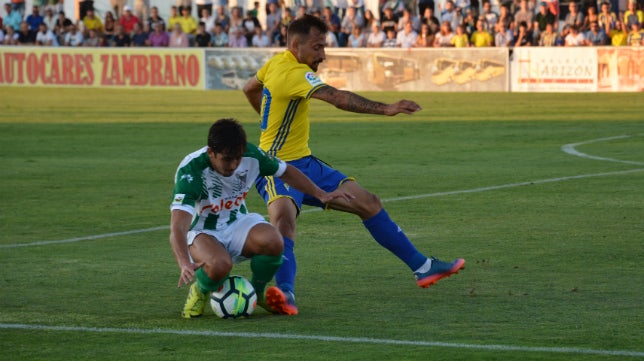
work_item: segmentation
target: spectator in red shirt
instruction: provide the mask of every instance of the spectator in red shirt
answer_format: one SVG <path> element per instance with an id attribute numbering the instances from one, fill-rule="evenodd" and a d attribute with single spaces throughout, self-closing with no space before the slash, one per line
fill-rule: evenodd
<path id="1" fill-rule="evenodd" d="M 119 20 L 119 24 L 122 26 L 126 33 L 130 34 L 133 30 L 135 24 L 140 23 L 140 22 L 139 18 L 132 13 L 132 9 L 129 5 L 125 5 L 123 8 L 124 12 L 122 17 Z"/>

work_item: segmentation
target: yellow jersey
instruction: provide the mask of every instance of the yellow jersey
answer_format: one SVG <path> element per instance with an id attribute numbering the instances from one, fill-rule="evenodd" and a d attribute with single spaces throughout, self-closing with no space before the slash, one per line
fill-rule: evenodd
<path id="1" fill-rule="evenodd" d="M 308 65 L 300 63 L 290 51 L 287 50 L 272 57 L 256 74 L 256 78 L 263 86 L 260 114 L 261 120 L 261 131 L 259 147 L 267 153 L 285 161 L 295 160 L 311 155 L 311 151 L 308 144 L 310 127 L 309 112 L 310 97 L 318 89 L 326 85 L 313 71 Z"/>

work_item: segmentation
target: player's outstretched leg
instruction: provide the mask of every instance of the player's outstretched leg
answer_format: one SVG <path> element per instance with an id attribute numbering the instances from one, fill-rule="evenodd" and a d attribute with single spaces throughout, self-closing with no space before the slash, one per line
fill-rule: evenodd
<path id="1" fill-rule="evenodd" d="M 464 267 L 464 259 L 458 259 L 451 263 L 447 263 L 434 258 L 428 258 L 418 251 L 399 226 L 392 220 L 383 208 L 378 213 L 370 218 L 363 221 L 364 225 L 378 243 L 398 257 L 412 270 L 419 286 L 425 288 L 435 283 L 441 279 L 456 273 Z"/>
<path id="2" fill-rule="evenodd" d="M 461 258 L 457 259 L 452 262 L 443 262 L 431 256 L 429 267 L 421 267 L 420 271 L 413 272 L 418 286 L 423 288 L 427 288 L 443 278 L 448 277 L 459 272 L 460 270 L 464 268 L 465 260 Z"/>

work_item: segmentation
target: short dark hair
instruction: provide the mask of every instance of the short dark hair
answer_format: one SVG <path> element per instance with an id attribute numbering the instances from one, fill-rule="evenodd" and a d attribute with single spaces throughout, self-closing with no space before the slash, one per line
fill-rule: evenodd
<path id="1" fill-rule="evenodd" d="M 295 20 L 288 25 L 287 34 L 287 39 L 294 35 L 299 35 L 308 36 L 312 28 L 316 29 L 325 35 L 328 31 L 328 27 L 324 21 L 317 17 L 309 14 L 305 14 L 305 15 Z"/>
<path id="2" fill-rule="evenodd" d="M 215 153 L 223 153 L 229 156 L 236 157 L 241 157 L 246 150 L 246 144 L 247 140 L 245 132 L 242 125 L 237 120 L 230 118 L 224 118 L 218 120 L 210 127 L 207 144 L 210 149 Z"/>

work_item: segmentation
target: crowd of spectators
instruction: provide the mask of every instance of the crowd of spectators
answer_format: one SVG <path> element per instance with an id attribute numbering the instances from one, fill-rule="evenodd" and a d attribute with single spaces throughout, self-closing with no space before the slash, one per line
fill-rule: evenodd
<path id="1" fill-rule="evenodd" d="M 490 0 L 483 0 L 481 8 L 470 0 L 444 0 L 435 6 L 433 1 L 419 0 L 416 9 L 406 8 L 401 0 L 382 0 L 377 16 L 359 0 L 350 0 L 353 6 L 339 7 L 308 8 L 302 4 L 292 9 L 281 2 L 268 2 L 264 10 L 256 1 L 253 8 L 244 12 L 241 7 L 211 6 L 196 5 L 200 18 L 193 17 L 191 5 L 172 6 L 167 20 L 160 18 L 158 7 L 151 7 L 146 19 L 136 16 L 129 5 L 106 12 L 102 18 L 90 7 L 85 9 L 80 19 L 72 22 L 60 8 L 33 6 L 31 14 L 25 16 L 25 10 L 12 3 L 4 4 L 5 16 L 0 19 L 0 45 L 27 45 L 113 47 L 284 47 L 286 43 L 286 27 L 294 19 L 308 13 L 324 19 L 330 30 L 327 36 L 327 47 L 388 47 L 392 48 L 435 47 L 603 46 L 644 45 L 644 14 L 635 0 L 629 0 L 625 11 L 613 12 L 610 2 L 570 2 L 565 17 L 551 1 L 535 3 L 535 0 L 512 0 L 498 4 L 498 12 L 493 10 Z M 266 16 L 259 21 L 259 11 L 265 11 Z"/>

